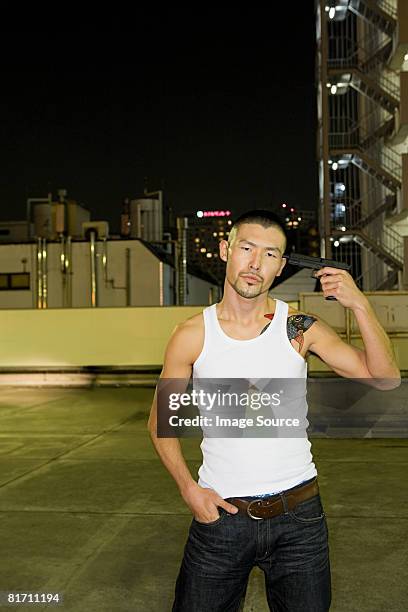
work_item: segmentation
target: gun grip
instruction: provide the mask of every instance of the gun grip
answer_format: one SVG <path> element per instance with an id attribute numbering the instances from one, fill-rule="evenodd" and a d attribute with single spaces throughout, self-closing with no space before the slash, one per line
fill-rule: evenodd
<path id="1" fill-rule="evenodd" d="M 337 302 L 337 298 L 334 296 L 327 296 L 326 295 L 325 300 L 336 300 Z"/>

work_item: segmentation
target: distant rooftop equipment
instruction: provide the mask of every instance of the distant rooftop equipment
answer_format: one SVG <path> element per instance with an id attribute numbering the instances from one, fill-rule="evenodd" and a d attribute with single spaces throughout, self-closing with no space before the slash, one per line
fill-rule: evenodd
<path id="1" fill-rule="evenodd" d="M 131 200 L 129 205 L 130 215 L 130 238 L 140 238 L 150 242 L 158 241 L 162 241 L 162 191 L 153 193 L 145 194 L 146 197 Z"/>
<path id="2" fill-rule="evenodd" d="M 53 199 L 52 193 L 48 193 L 48 198 L 27 198 L 27 222 L 33 226 L 33 237 L 37 237 L 51 239 L 57 239 L 61 234 L 77 237 L 82 236 L 82 223 L 90 220 L 90 211 L 85 207 L 74 200 L 66 198 L 67 194 L 67 190 L 61 188 L 58 192 L 58 199 Z"/>
<path id="3" fill-rule="evenodd" d="M 108 238 L 109 234 L 109 226 L 108 222 L 104 221 L 91 221 L 87 222 L 82 222 L 82 235 L 85 239 L 89 238 L 91 232 L 94 231 L 97 239 Z"/>
<path id="4" fill-rule="evenodd" d="M 52 214 L 52 202 L 35 202 L 33 207 L 34 219 L 34 232 L 36 237 L 48 238 L 48 239 L 52 238 L 53 233 Z"/>

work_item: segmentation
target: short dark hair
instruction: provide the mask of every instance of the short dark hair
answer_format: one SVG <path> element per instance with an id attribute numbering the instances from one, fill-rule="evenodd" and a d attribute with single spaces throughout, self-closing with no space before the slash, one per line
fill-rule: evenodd
<path id="1" fill-rule="evenodd" d="M 230 235 L 234 228 L 236 232 L 240 226 L 247 223 L 258 224 L 265 228 L 274 227 L 282 232 L 285 238 L 285 250 L 287 243 L 287 234 L 283 223 L 277 214 L 271 211 L 264 209 L 253 209 L 242 214 L 236 219 L 231 228 Z"/>

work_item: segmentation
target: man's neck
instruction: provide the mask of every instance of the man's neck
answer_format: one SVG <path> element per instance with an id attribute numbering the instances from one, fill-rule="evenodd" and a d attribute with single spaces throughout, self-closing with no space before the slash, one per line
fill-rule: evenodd
<path id="1" fill-rule="evenodd" d="M 224 298 L 222 301 L 217 304 L 217 314 L 219 318 L 237 323 L 243 325 L 254 325 L 260 321 L 265 321 L 264 317 L 267 315 L 273 315 L 276 307 L 275 299 L 267 298 L 261 303 L 255 304 L 253 300 L 242 298 L 246 303 L 237 302 L 233 304 Z"/>

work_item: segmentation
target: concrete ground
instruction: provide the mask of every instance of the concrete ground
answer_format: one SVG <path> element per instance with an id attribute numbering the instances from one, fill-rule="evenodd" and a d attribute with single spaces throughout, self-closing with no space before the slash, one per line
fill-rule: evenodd
<path id="1" fill-rule="evenodd" d="M 0 552 L 0 610 L 13 609 L 4 603 L 7 592 L 30 593 L 59 593 L 64 598 L 61 606 L 21 605 L 14 608 L 21 610 L 61 609 L 74 612 L 170 611 L 174 586 L 191 517 L 172 480 L 157 458 L 146 430 L 146 423 L 153 392 L 152 388 L 99 388 L 83 389 L 45 388 L 8 388 L 1 389 L 0 402 Z M 396 437 L 378 439 L 311 439 L 329 529 L 333 591 L 332 612 L 400 612 L 407 609 L 408 591 L 408 438 Z M 262 573 L 256 569 L 251 574 L 245 607 L 246 611 L 262 612 L 267 610 Z M 194 475 L 200 464 L 199 440 L 182 440 L 185 456 Z"/>

